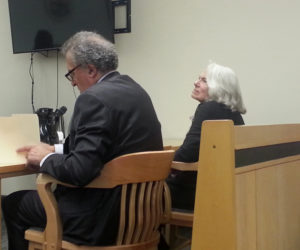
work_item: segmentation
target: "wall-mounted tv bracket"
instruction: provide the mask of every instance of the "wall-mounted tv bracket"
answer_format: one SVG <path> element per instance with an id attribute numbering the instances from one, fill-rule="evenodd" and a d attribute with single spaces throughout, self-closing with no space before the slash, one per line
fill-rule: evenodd
<path id="1" fill-rule="evenodd" d="M 115 18 L 116 8 L 121 7 L 125 7 L 126 15 L 126 27 L 122 28 L 115 28 L 114 31 L 115 34 L 122 33 L 130 33 L 131 31 L 131 0 L 112 0 L 112 2 L 114 9 L 114 20 Z"/>

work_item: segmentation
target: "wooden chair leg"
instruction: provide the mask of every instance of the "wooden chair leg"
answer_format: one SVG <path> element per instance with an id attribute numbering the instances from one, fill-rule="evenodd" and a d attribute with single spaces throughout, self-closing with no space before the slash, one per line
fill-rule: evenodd
<path id="1" fill-rule="evenodd" d="M 34 242 L 29 242 L 29 245 L 28 250 L 43 250 L 42 245 Z"/>
<path id="2" fill-rule="evenodd" d="M 170 245 L 170 226 L 171 228 L 170 224 L 166 224 L 162 226 L 161 227 L 160 229 L 161 237 L 164 237 L 165 240 L 168 245 Z"/>
<path id="3" fill-rule="evenodd" d="M 170 227 L 170 249 L 173 250 L 180 250 L 190 245 L 191 245 L 191 235 L 189 236 L 182 235 L 179 231 L 181 227 L 182 229 L 183 227 L 172 225 Z"/>

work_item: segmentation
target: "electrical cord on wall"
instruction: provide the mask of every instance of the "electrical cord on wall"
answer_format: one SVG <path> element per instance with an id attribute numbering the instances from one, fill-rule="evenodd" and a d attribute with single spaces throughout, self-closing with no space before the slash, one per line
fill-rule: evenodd
<path id="1" fill-rule="evenodd" d="M 51 108 L 43 108 L 36 110 L 38 111 L 35 110 L 34 101 L 34 85 L 35 87 L 34 77 L 33 62 L 34 52 L 31 53 L 29 72 L 32 84 L 31 93 L 31 101 L 33 113 L 37 113 L 39 115 L 44 115 L 39 113 L 42 113 L 51 110 L 51 117 L 58 122 L 57 126 L 58 125 L 63 134 L 64 137 L 65 133 L 65 129 L 64 120 L 63 114 L 67 111 L 67 109 L 64 105 L 60 108 L 58 108 L 59 102 L 59 50 L 57 50 L 56 53 L 56 104 L 56 109 L 53 113 Z M 74 89 L 73 89 L 75 97 L 76 97 Z"/>
<path id="2" fill-rule="evenodd" d="M 59 99 L 59 50 L 56 50 L 56 82 L 56 110 L 59 110 L 61 111 L 64 106 L 59 109 L 58 109 Z M 63 133 L 63 137 L 65 137 L 65 131 L 64 118 L 63 114 L 67 111 L 65 109 L 61 115 L 60 114 L 59 123 L 59 128 L 62 133 Z"/>
<path id="3" fill-rule="evenodd" d="M 57 95 L 56 98 L 57 96 L 56 101 L 56 109 L 58 108 L 59 98 L 59 79 L 58 74 L 59 66 L 59 62 L 58 58 L 59 50 L 56 50 L 56 61 L 57 65 L 56 72 L 57 70 L 56 75 L 56 82 L 57 80 L 56 86 L 57 84 L 56 89 L 57 87 L 56 92 L 57 92 L 56 95 Z"/>
<path id="4" fill-rule="evenodd" d="M 32 84 L 31 91 L 31 101 L 33 113 L 35 113 L 34 100 L 34 78 L 33 63 L 33 57 L 34 53 L 32 51 L 31 55 L 30 64 L 29 70 L 29 74 L 31 79 Z"/>

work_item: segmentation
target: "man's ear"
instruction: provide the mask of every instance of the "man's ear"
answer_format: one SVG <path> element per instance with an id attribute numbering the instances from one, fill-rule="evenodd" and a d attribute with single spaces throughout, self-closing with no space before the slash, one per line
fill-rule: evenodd
<path id="1" fill-rule="evenodd" d="M 89 77 L 94 78 L 99 74 L 99 73 L 95 66 L 91 64 L 88 64 L 87 67 Z"/>

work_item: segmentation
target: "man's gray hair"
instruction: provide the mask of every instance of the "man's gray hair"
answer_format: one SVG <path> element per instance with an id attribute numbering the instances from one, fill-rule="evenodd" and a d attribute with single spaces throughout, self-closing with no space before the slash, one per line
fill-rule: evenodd
<path id="1" fill-rule="evenodd" d="M 206 75 L 208 88 L 208 100 L 213 100 L 217 102 L 222 103 L 229 107 L 233 111 L 237 111 L 243 114 L 247 112 L 243 102 L 238 80 L 236 75 L 233 70 L 227 67 L 222 66 L 215 63 L 210 63 L 207 67 L 206 71 Z"/>
<path id="2" fill-rule="evenodd" d="M 64 43 L 61 50 L 62 54 L 66 57 L 67 53 L 70 59 L 74 65 L 82 65 L 83 67 L 89 64 L 94 65 L 101 73 L 105 73 L 112 70 L 116 70 L 118 66 L 118 56 L 116 52 L 115 46 L 110 42 L 100 35 L 94 32 L 82 31 L 75 34 Z"/>

